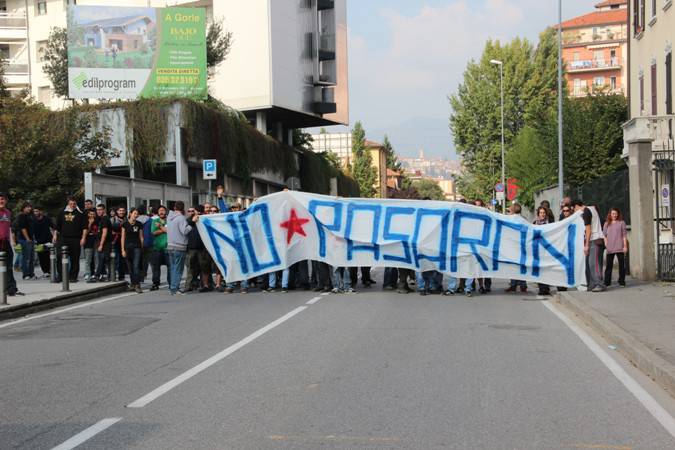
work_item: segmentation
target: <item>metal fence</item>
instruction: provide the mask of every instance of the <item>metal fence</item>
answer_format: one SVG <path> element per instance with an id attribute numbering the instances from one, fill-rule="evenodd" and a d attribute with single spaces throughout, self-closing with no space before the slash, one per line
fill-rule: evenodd
<path id="1" fill-rule="evenodd" d="M 606 216 L 611 208 L 619 208 L 627 225 L 630 225 L 630 195 L 628 169 L 626 168 L 605 176 L 596 179 L 586 184 L 575 189 L 570 189 L 571 197 L 583 200 L 586 205 L 592 205 L 596 206 L 603 222 Z"/>

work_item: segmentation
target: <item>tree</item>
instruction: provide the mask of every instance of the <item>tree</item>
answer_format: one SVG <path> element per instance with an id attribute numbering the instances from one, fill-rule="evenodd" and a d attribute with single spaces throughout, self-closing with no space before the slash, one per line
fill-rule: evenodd
<path id="1" fill-rule="evenodd" d="M 96 122 L 91 113 L 86 113 L 74 108 L 57 112 L 51 111 L 39 103 L 19 98 L 6 97 L 0 99 L 0 163 L 3 175 L 0 181 L 0 191 L 8 191 L 15 204 L 28 200 L 49 211 L 55 212 L 62 208 L 68 195 L 83 195 L 83 175 L 106 165 L 113 156 L 110 143 L 109 130 L 96 131 L 91 124 Z"/>
<path id="2" fill-rule="evenodd" d="M 319 154 L 327 161 L 330 166 L 339 171 L 342 171 L 342 164 L 340 159 L 338 155 L 334 152 L 330 150 L 328 150 Z"/>
<path id="3" fill-rule="evenodd" d="M 9 96 L 9 93 L 6 87 L 6 84 L 4 76 L 4 69 L 5 71 L 4 63 L 1 59 L 0 61 L 0 98 L 4 98 Z"/>
<path id="4" fill-rule="evenodd" d="M 215 67 L 227 58 L 233 42 L 232 32 L 225 30 L 223 24 L 223 19 L 215 20 L 209 27 L 206 36 L 207 68 L 211 69 Z"/>
<path id="5" fill-rule="evenodd" d="M 68 32 L 65 28 L 55 27 L 51 29 L 43 56 L 44 62 L 43 69 L 51 83 L 57 96 L 68 97 L 68 36 Z"/>
<path id="6" fill-rule="evenodd" d="M 507 154 L 507 166 L 509 176 L 518 179 L 520 188 L 518 198 L 519 202 L 530 208 L 534 207 L 534 195 L 537 191 L 553 185 L 556 179 L 557 167 L 557 150 L 553 151 L 557 147 L 548 147 L 535 129 L 529 126 L 525 126 L 514 140 L 513 149 Z"/>
<path id="7" fill-rule="evenodd" d="M 445 200 L 445 195 L 441 187 L 434 180 L 426 178 L 421 178 L 423 179 L 413 181 L 412 185 L 417 192 L 420 198 L 424 199 L 427 198 L 433 200 Z"/>
<path id="8" fill-rule="evenodd" d="M 293 147 L 303 150 L 313 151 L 312 142 L 313 144 L 313 138 L 311 134 L 303 131 L 302 129 L 293 129 Z"/>
<path id="9" fill-rule="evenodd" d="M 401 164 L 398 160 L 397 156 L 389 139 L 385 133 L 383 144 L 384 149 L 385 147 L 386 154 L 387 168 L 392 170 L 399 171 L 401 170 Z"/>
<path id="10" fill-rule="evenodd" d="M 557 74 L 550 69 L 555 63 L 555 54 L 550 47 L 551 40 L 547 37 L 536 50 L 529 41 L 517 38 L 504 45 L 497 41 L 487 41 L 481 59 L 469 63 L 456 93 L 448 98 L 452 108 L 450 124 L 456 147 L 463 160 L 464 173 L 458 180 L 458 188 L 464 196 L 483 198 L 490 196 L 494 185 L 501 177 L 501 135 L 500 80 L 499 68 L 489 62 L 494 59 L 503 61 L 504 83 L 504 134 L 507 151 L 533 111 L 534 105 L 539 105 L 546 112 L 545 106 L 550 103 Z"/>
<path id="11" fill-rule="evenodd" d="M 375 185 L 377 181 L 377 174 L 373 165 L 371 153 L 365 146 L 365 131 L 362 126 L 361 122 L 357 121 L 352 132 L 352 152 L 353 156 L 352 175 L 359 185 L 360 191 L 362 197 L 373 198 L 376 194 Z"/>

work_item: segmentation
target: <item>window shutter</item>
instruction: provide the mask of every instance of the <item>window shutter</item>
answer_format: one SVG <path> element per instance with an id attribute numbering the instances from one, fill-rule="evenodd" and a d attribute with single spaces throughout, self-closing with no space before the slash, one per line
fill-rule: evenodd
<path id="1" fill-rule="evenodd" d="M 656 117 L 657 114 L 657 68 L 655 63 L 651 67 L 651 114 Z"/>
<path id="2" fill-rule="evenodd" d="M 668 53 L 666 57 L 665 70 L 666 68 L 666 89 L 665 93 L 666 109 L 666 114 L 673 114 L 673 104 L 672 81 L 672 53 Z"/>

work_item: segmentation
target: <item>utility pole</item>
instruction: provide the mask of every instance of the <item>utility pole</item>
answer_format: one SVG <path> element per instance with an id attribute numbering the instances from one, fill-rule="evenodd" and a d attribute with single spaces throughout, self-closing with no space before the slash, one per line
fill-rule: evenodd
<path id="1" fill-rule="evenodd" d="M 562 0 L 558 0 L 558 11 L 559 15 L 558 34 L 558 190 L 560 201 L 562 201 L 564 194 L 563 152 L 563 108 L 562 59 Z"/>
<path id="2" fill-rule="evenodd" d="M 499 60 L 494 59 L 490 61 L 491 64 L 498 65 L 500 69 L 500 81 L 501 113 L 501 173 L 501 182 L 503 186 L 506 186 L 505 181 L 505 149 L 504 126 L 504 97 L 503 74 L 503 62 Z M 502 211 L 505 215 L 506 211 L 506 198 L 503 199 L 502 206 Z"/>

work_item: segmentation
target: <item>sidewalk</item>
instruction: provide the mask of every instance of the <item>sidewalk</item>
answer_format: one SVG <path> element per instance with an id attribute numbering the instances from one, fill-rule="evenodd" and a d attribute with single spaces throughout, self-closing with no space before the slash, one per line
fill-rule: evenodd
<path id="1" fill-rule="evenodd" d="M 561 292 L 556 297 L 556 301 L 570 310 L 600 334 L 635 365 L 659 384 L 675 398 L 675 283 L 642 283 L 632 280 L 626 288 L 613 287 L 602 293 L 596 293 L 573 291 Z"/>
<path id="2" fill-rule="evenodd" d="M 49 279 L 21 280 L 21 272 L 15 272 L 18 288 L 25 295 L 7 296 L 8 305 L 0 305 L 0 320 L 4 320 L 50 308 L 61 306 L 119 292 L 126 290 L 126 282 L 87 283 L 82 280 L 76 283 L 70 283 L 69 292 L 62 292 L 62 284 L 51 283 Z"/>

